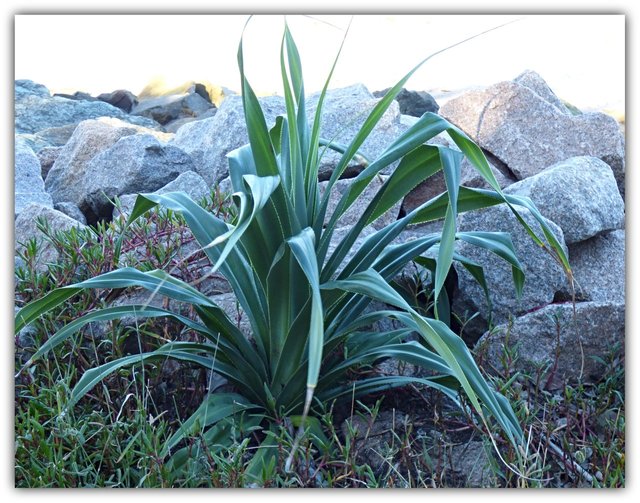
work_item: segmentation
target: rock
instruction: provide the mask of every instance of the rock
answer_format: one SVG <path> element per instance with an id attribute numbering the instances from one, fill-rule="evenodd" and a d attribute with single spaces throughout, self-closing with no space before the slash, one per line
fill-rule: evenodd
<path id="1" fill-rule="evenodd" d="M 447 450 L 448 458 L 446 465 L 453 468 L 456 475 L 456 479 L 461 479 L 463 487 L 468 488 L 497 487 L 496 482 L 496 477 L 485 445 L 480 441 L 471 441 L 467 443 L 452 446 L 450 452 Z"/>
<path id="2" fill-rule="evenodd" d="M 113 206 L 112 201 L 115 196 L 157 190 L 176 178 L 181 174 L 194 169 L 193 163 L 188 155 L 180 149 L 174 146 L 161 144 L 154 136 L 146 134 L 138 134 L 122 137 L 110 147 L 94 156 L 87 164 L 84 176 L 84 189 L 79 206 L 83 212 L 89 216 L 88 212 L 98 218 L 111 218 Z"/>
<path id="3" fill-rule="evenodd" d="M 562 389 L 567 381 L 572 384 L 578 381 L 593 383 L 604 377 L 604 366 L 600 359 L 605 357 L 617 347 L 624 349 L 625 324 L 625 311 L 624 304 L 594 302 L 576 303 L 574 319 L 574 309 L 571 303 L 549 305 L 541 309 L 516 319 L 511 326 L 501 325 L 484 335 L 477 345 L 477 353 L 488 360 L 497 369 L 501 369 L 500 358 L 505 344 L 516 348 L 518 356 L 514 361 L 515 369 L 535 373 L 540 366 L 546 367 L 549 371 L 547 375 L 547 389 Z"/>
<path id="4" fill-rule="evenodd" d="M 109 148 L 123 137 L 137 133 L 139 129 L 125 122 L 115 119 L 85 120 L 78 125 L 68 143 L 59 151 L 58 155 L 45 180 L 45 186 L 56 202 L 68 201 L 80 206 L 86 191 L 86 174 L 88 163 L 99 153 Z"/>
<path id="5" fill-rule="evenodd" d="M 518 179 L 528 178 L 556 163 L 575 156 L 591 156 L 599 158 L 612 168 L 621 193 L 624 197 L 625 150 L 624 138 L 615 119 L 602 113 L 586 113 L 578 115 L 570 115 L 558 109 L 556 105 L 548 102 L 528 87 L 514 82 L 501 82 L 483 90 L 468 92 L 446 103 L 440 110 L 441 115 L 461 128 L 483 148 L 489 151 L 508 166 Z"/>
<path id="6" fill-rule="evenodd" d="M 138 103 L 130 112 L 134 115 L 138 115 L 150 118 L 163 125 L 168 123 L 174 120 L 186 117 L 195 117 L 213 107 L 212 103 L 196 93 L 170 96 L 165 96 L 143 100 Z"/>
<path id="7" fill-rule="evenodd" d="M 563 102 L 559 99 L 540 75 L 534 71 L 530 70 L 526 70 L 513 80 L 513 82 L 530 89 L 545 101 L 553 105 L 561 112 L 570 116 L 572 113 Z"/>
<path id="8" fill-rule="evenodd" d="M 427 179 L 420 183 L 410 192 L 405 197 L 402 203 L 402 215 L 410 212 L 425 202 L 439 195 L 446 190 L 446 184 L 443 172 L 439 171 Z M 461 172 L 461 185 L 472 188 L 480 188 L 494 190 L 491 187 L 468 159 L 464 157 L 460 164 Z M 516 181 L 504 168 L 500 169 L 488 159 L 487 160 L 490 168 L 501 188 L 505 188 Z M 426 143 L 437 145 L 442 145 L 455 150 L 460 151 L 456 144 L 449 139 L 448 135 L 442 133 Z"/>
<path id="9" fill-rule="evenodd" d="M 358 84 L 348 87 L 328 91 L 323 106 L 320 137 L 347 146 L 356 135 L 364 123 L 369 114 L 380 100 L 373 97 L 364 85 Z M 371 162 L 378 158 L 383 151 L 407 128 L 400 124 L 400 114 L 397 102 L 393 102 L 359 149 L 367 160 Z M 320 162 L 320 171 L 325 174 L 325 179 L 329 177 L 342 155 L 328 150 Z M 315 94 L 309 97 L 307 108 L 307 114 L 310 125 L 314 119 L 319 95 Z M 362 162 L 357 160 L 352 160 L 350 164 L 352 176 L 361 171 L 364 166 Z M 384 174 L 389 174 L 397 164 L 397 162 L 382 170 Z"/>
<path id="10" fill-rule="evenodd" d="M 342 227 L 352 226 L 357 222 L 388 178 L 387 176 L 380 175 L 373 178 L 370 183 L 344 214 L 338 219 L 337 226 Z M 331 195 L 329 199 L 325 220 L 325 226 L 333 215 L 342 197 L 353 184 L 353 179 L 344 179 L 337 181 L 333 187 Z M 380 229 L 397 220 L 398 215 L 400 208 L 400 203 L 397 204 L 373 222 L 370 224 L 376 229 Z M 319 183 L 320 197 L 324 196 L 328 182 Z"/>
<path id="11" fill-rule="evenodd" d="M 38 142 L 44 142 L 45 146 L 60 147 L 65 145 L 71 137 L 77 126 L 77 123 L 60 126 L 47 128 L 37 132 L 34 136 L 38 139 Z"/>
<path id="12" fill-rule="evenodd" d="M 170 192 L 183 191 L 192 199 L 197 202 L 210 195 L 210 190 L 203 178 L 193 171 L 188 171 L 181 174 L 172 181 L 154 192 L 156 194 L 165 194 Z M 137 196 L 133 194 L 127 194 L 119 198 L 121 207 L 120 210 L 114 209 L 114 218 L 121 214 L 128 216 L 133 209 Z"/>
<path id="13" fill-rule="evenodd" d="M 55 202 L 72 202 L 84 212 L 88 209 L 85 201 L 90 180 L 87 172 L 89 163 L 95 156 L 111 147 L 121 138 L 141 132 L 151 131 L 116 119 L 108 118 L 101 119 L 84 121 L 78 125 L 69 141 L 60 151 L 45 180 L 45 186 Z M 168 137 L 165 133 L 152 132 L 162 138 Z M 93 220 L 95 215 L 88 219 Z"/>
<path id="14" fill-rule="evenodd" d="M 39 160 L 41 168 L 41 175 L 44 180 L 53 165 L 60 154 L 62 147 L 46 147 L 37 152 L 37 156 Z"/>
<path id="15" fill-rule="evenodd" d="M 51 243 L 46 239 L 44 235 L 37 227 L 37 220 L 42 217 L 47 221 L 52 231 L 65 231 L 75 227 L 82 229 L 86 226 L 55 209 L 39 204 L 30 204 L 24 208 L 15 220 L 15 231 L 16 253 L 24 248 L 22 245 L 34 237 L 38 244 L 38 254 L 36 258 L 36 270 L 42 271 L 46 271 L 46 264 L 52 263 L 57 260 L 59 255 Z"/>
<path id="16" fill-rule="evenodd" d="M 182 126 L 186 124 L 194 121 L 207 119 L 213 117 L 217 113 L 218 109 L 213 107 L 208 110 L 195 117 L 185 117 L 171 121 L 164 125 L 164 130 L 169 133 L 176 133 Z"/>
<path id="17" fill-rule="evenodd" d="M 575 281 L 576 298 L 580 300 L 587 300 L 601 302 L 625 303 L 625 230 L 617 230 L 606 232 L 585 241 L 569 245 L 569 257 Z M 571 294 L 567 288 L 565 295 L 566 300 L 571 300 Z"/>
<path id="18" fill-rule="evenodd" d="M 127 90 L 117 90 L 109 93 L 103 93 L 97 96 L 97 100 L 103 101 L 122 110 L 127 113 L 130 113 L 133 108 L 138 104 L 138 100 L 134 94 Z"/>
<path id="19" fill-rule="evenodd" d="M 411 91 L 403 88 L 398 94 L 395 99 L 399 105 L 400 113 L 403 114 L 415 117 L 421 117 L 424 113 L 429 112 L 438 113 L 439 106 L 434 98 L 428 93 L 424 91 Z M 388 93 L 391 88 L 388 88 L 382 91 L 374 91 L 373 96 L 377 98 L 382 98 Z"/>
<path id="20" fill-rule="evenodd" d="M 32 203 L 36 203 L 51 208 L 53 207 L 53 202 L 51 196 L 45 192 L 44 182 L 41 176 L 41 167 L 38 158 L 24 141 L 17 139 L 15 145 L 15 197 L 14 218 L 18 216 L 22 211 Z"/>
<path id="21" fill-rule="evenodd" d="M 43 98 L 50 98 L 51 96 L 50 92 L 44 85 L 28 80 L 25 79 L 21 80 L 16 80 L 14 87 L 14 97 L 16 102 L 20 101 L 26 97 L 33 96 Z"/>
<path id="22" fill-rule="evenodd" d="M 50 128 L 77 124 L 84 120 L 102 117 L 114 117 L 130 123 L 151 128 L 157 128 L 158 124 L 154 121 L 144 117 L 130 116 L 118 108 L 101 101 L 74 100 L 60 97 L 48 97 L 41 94 L 29 94 L 23 93 L 20 99 L 15 102 L 15 132 L 31 134 Z"/>
<path id="23" fill-rule="evenodd" d="M 512 316 L 518 316 L 551 303 L 554 299 L 554 295 L 568 283 L 561 267 L 531 239 L 511 211 L 504 204 L 462 214 L 459 218 L 458 231 L 479 231 L 506 232 L 511 236 L 515 250 L 525 273 L 525 282 L 521 299 L 517 299 L 513 283 L 511 266 L 496 255 L 462 241 L 458 241 L 456 249 L 459 254 L 483 266 L 486 279 L 493 305 L 491 321 L 493 325 L 504 323 Z M 484 293 L 481 287 L 462 266 L 454 261 L 454 265 L 458 278 L 458 287 L 454 294 L 452 310 L 464 320 L 475 313 L 479 315 L 466 325 L 463 336 L 467 342 L 474 342 L 486 331 L 489 318 L 489 312 Z M 523 218 L 539 235 L 543 235 L 536 221 L 527 209 L 517 208 Z M 548 221 L 549 226 L 566 252 L 562 230 L 552 222 Z"/>
<path id="24" fill-rule="evenodd" d="M 248 143 L 241 96 L 231 96 L 223 101 L 214 117 L 185 124 L 179 129 L 173 141 L 173 145 L 183 150 L 191 156 L 196 168 L 196 172 L 206 180 L 208 184 L 212 185 L 228 176 L 228 162 L 225 156 L 230 152 Z M 286 109 L 283 97 L 271 96 L 259 99 L 264 112 L 268 127 L 272 127 L 277 116 L 284 113 Z"/>
<path id="25" fill-rule="evenodd" d="M 55 209 L 76 220 L 86 226 L 86 219 L 84 215 L 80 210 L 74 203 L 68 202 L 59 202 L 54 205 L 54 209 Z"/>
<path id="26" fill-rule="evenodd" d="M 53 97 L 59 97 L 74 100 L 97 101 L 97 98 L 93 97 L 88 93 L 80 91 L 76 91 L 76 92 L 72 94 L 58 93 L 54 93 Z"/>
<path id="27" fill-rule="evenodd" d="M 528 197 L 532 200 L 543 216 L 562 227 L 566 243 L 571 244 L 588 239 L 604 231 L 621 228 L 624 224 L 624 202 L 618 190 L 611 168 L 605 163 L 595 157 L 574 157 L 558 163 L 531 177 L 514 184 L 505 189 L 505 193 Z"/>

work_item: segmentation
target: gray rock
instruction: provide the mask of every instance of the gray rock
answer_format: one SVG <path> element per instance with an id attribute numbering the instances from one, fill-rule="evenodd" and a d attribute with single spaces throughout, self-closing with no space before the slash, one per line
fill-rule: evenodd
<path id="1" fill-rule="evenodd" d="M 55 262 L 59 255 L 51 243 L 47 240 L 42 232 L 37 227 L 37 220 L 44 217 L 52 231 L 64 231 L 69 230 L 74 227 L 81 229 L 85 226 L 61 212 L 49 207 L 38 204 L 30 204 L 24 208 L 15 221 L 15 231 L 16 253 L 24 249 L 23 244 L 35 237 L 38 244 L 38 255 L 36 258 L 36 269 L 40 271 L 46 270 L 46 264 Z"/>
<path id="2" fill-rule="evenodd" d="M 34 96 L 42 98 L 50 98 L 51 96 L 50 92 L 44 85 L 25 79 L 21 80 L 16 80 L 14 86 L 14 95 L 16 103 L 26 97 Z"/>
<path id="3" fill-rule="evenodd" d="M 149 132 L 150 130 L 115 119 L 109 118 L 84 121 L 77 126 L 71 138 L 59 153 L 45 180 L 45 186 L 55 202 L 71 202 L 75 204 L 85 213 L 88 209 L 85 201 L 89 185 L 91 181 L 87 171 L 89 163 L 97 154 L 106 150 L 117 142 L 121 138 L 141 132 Z M 165 133 L 153 132 L 153 134 L 161 138 L 168 138 L 172 136 Z"/>
<path id="4" fill-rule="evenodd" d="M 82 91 L 77 91 L 73 94 L 59 93 L 54 93 L 53 96 L 58 97 L 75 100 L 97 101 L 97 99 L 90 94 Z"/>
<path id="5" fill-rule="evenodd" d="M 14 188 L 15 196 L 14 219 L 27 207 L 34 202 L 51 208 L 53 204 L 51 196 L 45 192 L 44 186 L 44 182 L 41 176 L 41 167 L 38 158 L 24 141 L 16 138 L 15 149 L 15 184 Z"/>
<path id="6" fill-rule="evenodd" d="M 429 112 L 437 113 L 439 109 L 439 106 L 434 98 L 428 93 L 424 91 L 411 91 L 403 88 L 398 94 L 395 99 L 399 105 L 400 113 L 403 114 L 415 117 L 421 117 L 424 113 Z M 384 89 L 386 90 L 372 92 L 375 98 L 381 98 L 385 96 L 391 88 Z"/>
<path id="7" fill-rule="evenodd" d="M 605 162 L 593 157 L 574 157 L 558 163 L 531 177 L 514 184 L 505 189 L 504 193 L 530 197 L 543 216 L 559 225 L 563 231 L 566 243 L 570 244 L 586 240 L 604 231 L 620 228 L 624 225 L 624 202 L 618 190 L 611 168 Z"/>
<path id="8" fill-rule="evenodd" d="M 551 303 L 555 294 L 567 284 L 567 280 L 561 267 L 531 239 L 512 213 L 504 204 L 485 209 L 466 213 L 460 216 L 458 231 L 488 231 L 509 233 L 526 277 L 521 300 L 517 299 L 513 283 L 511 266 L 493 253 L 461 241 L 457 245 L 457 252 L 483 266 L 493 306 L 490 319 L 494 325 L 506 322 L 512 316 L 518 316 Z M 466 325 L 463 335 L 468 342 L 473 342 L 486 331 L 489 318 L 489 310 L 483 290 L 467 271 L 455 261 L 454 266 L 458 276 L 458 286 L 453 299 L 453 311 L 465 319 L 478 312 L 476 318 Z M 539 225 L 528 210 L 518 208 L 522 217 L 538 235 L 542 235 Z M 558 240 L 566 251 L 562 231 L 555 223 L 548 221 L 549 225 Z"/>
<path id="9" fill-rule="evenodd" d="M 146 134 L 138 134 L 122 137 L 110 147 L 94 156 L 87 164 L 84 176 L 84 191 L 79 206 L 85 213 L 89 210 L 99 218 L 109 218 L 112 213 L 112 201 L 115 196 L 157 190 L 176 178 L 181 174 L 194 169 L 194 164 L 186 153 L 174 146 L 161 144 L 154 136 Z"/>
<path id="10" fill-rule="evenodd" d="M 558 162 L 574 156 L 592 156 L 601 159 L 611 167 L 621 193 L 624 197 L 625 149 L 623 136 L 615 119 L 602 113 L 586 113 L 578 115 L 568 115 L 527 87 L 514 82 L 501 82 L 484 90 L 468 92 L 446 103 L 440 110 L 440 114 L 461 128 L 483 148 L 489 151 L 508 166 L 518 179 L 530 177 Z"/>
<path id="11" fill-rule="evenodd" d="M 107 149 L 117 142 L 120 138 L 138 133 L 139 129 L 123 121 L 111 119 L 101 119 L 83 121 L 78 125 L 69 141 L 59 153 L 45 180 L 45 186 L 56 202 L 68 201 L 80 206 L 86 193 L 86 175 L 88 163 L 99 153 Z"/>
<path id="12" fill-rule="evenodd" d="M 553 105 L 561 112 L 568 115 L 573 114 L 566 106 L 555 94 L 541 76 L 537 72 L 530 70 L 526 70 L 513 80 L 513 82 L 530 89 L 545 101 Z"/>
<path id="13" fill-rule="evenodd" d="M 76 220 L 84 225 L 87 223 L 85 216 L 75 204 L 70 202 L 59 202 L 54 205 L 54 209 L 55 209 Z"/>
<path id="14" fill-rule="evenodd" d="M 97 96 L 98 100 L 108 103 L 122 110 L 127 113 L 130 113 L 133 107 L 139 103 L 135 95 L 129 91 L 125 90 L 117 90 L 110 93 L 103 93 Z"/>
<path id="15" fill-rule="evenodd" d="M 603 302 L 625 303 L 625 230 L 620 230 L 604 233 L 582 242 L 569 245 L 569 256 L 575 282 L 576 298 L 582 300 L 587 300 Z M 567 299 L 571 299 L 571 294 L 568 289 L 565 294 Z"/>
<path id="16" fill-rule="evenodd" d="M 154 121 L 144 117 L 130 116 L 118 108 L 101 101 L 74 100 L 58 97 L 44 97 L 40 95 L 28 94 L 15 103 L 15 132 L 31 134 L 50 128 L 65 126 L 78 123 L 84 120 L 102 117 L 114 117 L 130 123 L 151 128 L 157 128 L 158 124 Z"/>
<path id="17" fill-rule="evenodd" d="M 182 191 L 186 193 L 195 201 L 198 202 L 202 199 L 210 194 L 210 189 L 202 177 L 193 171 L 188 171 L 181 174 L 172 181 L 154 192 L 156 194 L 164 194 L 169 192 Z M 114 208 L 114 218 L 121 214 L 127 216 L 131 213 L 138 195 L 130 194 L 120 196 L 120 211 Z"/>
<path id="18" fill-rule="evenodd" d="M 352 226 L 357 222 L 388 178 L 388 176 L 380 175 L 373 178 L 370 183 L 344 214 L 338 219 L 337 226 L 342 227 Z M 337 181 L 333 187 L 327 208 L 325 220 L 326 225 L 332 217 L 342 197 L 353 184 L 353 179 L 345 179 Z M 396 220 L 400 209 L 400 201 L 397 204 L 373 222 L 370 224 L 376 229 L 380 229 L 388 225 Z M 328 182 L 321 182 L 319 185 L 320 196 L 323 198 Z"/>
<path id="19" fill-rule="evenodd" d="M 168 123 L 174 120 L 186 117 L 195 117 L 205 112 L 214 106 L 211 102 L 202 97 L 199 93 L 157 97 L 140 101 L 130 112 L 134 115 L 138 115 L 150 118 L 163 125 Z"/>
<path id="20" fill-rule="evenodd" d="M 550 389 L 561 389 L 567 381 L 574 383 L 582 378 L 582 382 L 595 382 L 604 377 L 604 366 L 599 359 L 607 356 L 616 347 L 624 350 L 625 322 L 625 311 L 624 304 L 587 302 L 575 304 L 575 317 L 572 303 L 550 305 L 516 319 L 511 326 L 502 325 L 485 334 L 478 343 L 477 354 L 482 355 L 497 368 L 501 368 L 500 359 L 505 344 L 516 348 L 519 357 L 513 363 L 516 369 L 534 373 L 540 366 L 549 368 L 546 386 Z"/>
<path id="21" fill-rule="evenodd" d="M 15 346 L 19 349 L 33 348 L 38 334 L 37 330 L 32 323 L 24 327 L 15 337 Z M 14 308 L 14 317 L 20 309 L 20 308 L 16 306 Z"/>
<path id="22" fill-rule="evenodd" d="M 43 180 L 47 178 L 46 177 L 51 168 L 58 157 L 63 147 L 46 147 L 37 152 L 37 156 L 39 160 L 41 168 L 41 173 Z"/>
<path id="23" fill-rule="evenodd" d="M 173 144 L 188 153 L 192 158 L 196 167 L 196 172 L 206 180 L 211 185 L 228 176 L 228 162 L 225 156 L 230 152 L 248 143 L 241 96 L 230 96 L 223 101 L 214 117 L 207 119 L 193 122 L 183 125 L 176 134 Z M 286 109 L 283 97 L 272 96 L 258 99 L 263 109 L 268 127 L 272 127 L 277 116 L 284 113 Z"/>
<path id="24" fill-rule="evenodd" d="M 175 133 L 184 125 L 191 122 L 201 120 L 207 119 L 213 117 L 217 113 L 218 109 L 213 107 L 208 110 L 202 113 L 197 116 L 191 117 L 185 117 L 181 118 L 171 121 L 164 125 L 164 130 L 169 133 Z"/>
<path id="25" fill-rule="evenodd" d="M 375 98 L 362 83 L 344 88 L 328 91 L 323 105 L 320 137 L 347 146 L 359 131 L 369 114 L 380 100 Z M 400 123 L 400 116 L 398 103 L 394 101 L 385 113 L 359 149 L 369 162 L 373 161 L 407 128 Z M 340 155 L 328 150 L 320 163 L 320 172 L 331 173 L 339 160 Z M 314 119 L 318 98 L 318 94 L 310 96 L 307 108 L 307 114 L 310 125 Z M 355 174 L 363 168 L 357 166 L 363 163 L 353 159 L 350 164 L 351 171 Z M 394 163 L 383 171 L 386 174 L 392 171 L 398 163 Z"/>

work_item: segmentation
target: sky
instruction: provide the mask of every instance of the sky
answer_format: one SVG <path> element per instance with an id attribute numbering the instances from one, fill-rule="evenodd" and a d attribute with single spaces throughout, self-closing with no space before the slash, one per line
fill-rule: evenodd
<path id="1" fill-rule="evenodd" d="M 436 94 L 513 79 L 527 68 L 537 71 L 560 97 L 583 109 L 624 109 L 625 77 L 625 19 L 622 15 L 333 15 L 288 16 L 287 21 L 299 46 L 308 91 L 320 90 L 350 22 L 352 22 L 331 87 L 340 87 L 362 82 L 372 91 L 390 87 L 423 58 L 441 49 L 484 31 L 507 23 L 511 23 L 436 56 L 421 68 L 406 85 L 409 89 L 432 91 Z M 247 15 L 20 15 L 15 17 L 15 77 L 30 79 L 44 84 L 54 92 L 86 91 L 95 95 L 121 88 L 137 93 L 152 79 L 161 78 L 172 86 L 191 80 L 203 80 L 237 90 L 239 79 L 236 58 L 237 47 Z M 254 88 L 261 94 L 280 93 L 279 50 L 284 20 L 282 15 L 254 16 L 247 28 L 244 41 L 247 73 Z"/>

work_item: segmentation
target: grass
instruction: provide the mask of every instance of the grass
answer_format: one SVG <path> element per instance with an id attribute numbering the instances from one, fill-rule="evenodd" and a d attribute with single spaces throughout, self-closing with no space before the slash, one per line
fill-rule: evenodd
<path id="1" fill-rule="evenodd" d="M 497 461 L 474 419 L 467 417 L 442 394 L 424 387 L 414 386 L 351 401 L 348 405 L 327 404 L 320 417 L 320 429 L 302 438 L 298 461 L 290 472 L 285 471 L 286 456 L 294 443 L 296 427 L 288 421 L 281 421 L 268 434 L 279 455 L 262 470 L 260 484 L 269 487 L 462 487 L 468 484 L 455 453 L 470 441 L 475 447 L 484 445 L 488 460 L 484 483 L 492 487 L 623 487 L 625 483 L 625 443 L 624 360 L 618 347 L 606 358 L 607 370 L 599 384 L 566 384 L 559 392 L 545 389 L 552 364 L 527 375 L 516 371 L 518 347 L 506 347 L 501 368 L 485 369 L 481 355 L 476 357 L 484 371 L 490 371 L 496 388 L 507 396 L 525 432 L 527 443 L 520 469 L 529 479 L 517 476 Z M 236 440 L 230 447 L 213 450 L 200 434 L 189 435 L 183 442 L 194 454 L 187 470 L 177 477 L 158 454 L 179 425 L 195 410 L 206 393 L 207 373 L 189 364 L 172 366 L 165 362 L 135 370 L 124 369 L 105 380 L 72 409 L 60 416 L 79 377 L 91 366 L 161 345 L 157 335 L 181 328 L 164 321 L 141 320 L 132 326 L 117 323 L 89 326 L 93 333 L 68 340 L 15 379 L 15 483 L 17 487 L 243 487 L 257 484 L 246 474 L 253 451 L 264 441 L 264 433 L 230 432 Z M 19 306 L 48 292 L 57 285 L 81 280 L 115 268 L 112 238 L 120 233 L 122 221 L 118 220 L 94 230 L 60 232 L 50 237 L 61 258 L 46 271 L 36 271 L 34 265 L 39 246 L 32 242 L 23 256 L 24 266 L 16 270 L 16 298 Z M 179 250 L 193 239 L 180 216 L 170 211 L 153 211 L 129 228 L 123 247 L 138 267 L 150 269 L 158 267 L 172 268 L 179 263 Z M 54 319 L 43 318 L 15 347 L 16 369 L 46 339 Z M 103 294 L 87 291 L 73 298 L 54 323 L 69 321 L 107 301 Z M 223 218 L 231 218 L 226 196 L 215 192 L 200 204 Z M 500 451 L 508 463 L 519 459 L 508 441 L 496 430 Z M 199 265 L 197 255 L 180 273 L 187 279 Z M 184 330 L 179 338 L 193 341 L 194 334 Z"/>

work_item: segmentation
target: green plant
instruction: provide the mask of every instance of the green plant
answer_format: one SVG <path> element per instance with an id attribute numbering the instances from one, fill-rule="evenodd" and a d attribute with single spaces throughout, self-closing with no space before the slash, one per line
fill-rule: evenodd
<path id="1" fill-rule="evenodd" d="M 175 470 L 186 465 L 199 446 L 182 446 L 184 437 L 198 433 L 212 456 L 235 438 L 261 432 L 262 443 L 255 451 L 247 475 L 259 481 L 280 454 L 272 439 L 279 423 L 286 419 L 301 429 L 287 455 L 289 468 L 303 431 L 308 433 L 322 447 L 320 423 L 314 415 L 312 406 L 414 383 L 434 387 L 458 403 L 461 390 L 485 427 L 492 416 L 512 444 L 519 444 L 523 433 L 507 401 L 486 382 L 462 340 L 448 328 L 448 300 L 443 285 L 454 260 L 459 260 L 487 290 L 481 267 L 455 254 L 454 241 L 461 239 L 494 252 L 511 264 L 517 294 L 521 291 L 525 278 L 508 234 L 484 232 L 455 232 L 458 213 L 503 203 L 508 205 L 535 241 L 556 257 L 569 271 L 567 260 L 552 232 L 529 200 L 502 194 L 481 150 L 461 131 L 437 115 L 426 113 L 361 172 L 343 195 L 333 215 L 326 216 L 331 191 L 353 157 L 410 76 L 426 59 L 414 68 L 379 101 L 349 145 L 341 146 L 320 138 L 321 111 L 335 62 L 319 99 L 313 125 L 308 124 L 300 58 L 292 37 L 286 25 L 281 50 L 281 67 L 287 111 L 269 131 L 256 96 L 245 77 L 241 39 L 238 54 L 245 117 L 250 143 L 228 155 L 237 216 L 230 225 L 180 193 L 139 195 L 127 225 L 157 205 L 181 214 L 213 266 L 208 274 L 219 272 L 228 280 L 252 328 L 249 340 L 217 304 L 194 288 L 204 277 L 189 284 L 160 269 L 150 271 L 122 268 L 53 291 L 24 307 L 16 316 L 15 333 L 75 295 L 89 289 L 145 288 L 154 294 L 192 305 L 197 317 L 191 318 L 149 303 L 96 309 L 63 326 L 36 350 L 25 368 L 89 323 L 129 316 L 173 319 L 203 337 L 203 342 L 171 341 L 154 350 L 116 358 L 83 373 L 66 403 L 67 411 L 106 377 L 126 367 L 171 358 L 196 364 L 225 377 L 236 392 L 209 394 L 195 413 L 167 440 L 159 454 Z M 416 185 L 442 169 L 448 190 L 367 238 L 351 259 L 345 258 L 364 228 L 400 201 Z M 433 319 L 419 313 L 392 285 L 393 278 L 413 259 L 433 270 Z M 395 161 L 400 162 L 353 227 L 332 253 L 328 251 L 338 219 L 359 197 L 376 175 Z M 430 377 L 368 376 L 352 379 L 351 370 L 391 357 L 430 370 Z M 444 218 L 443 231 L 397 245 L 394 241 L 406 226 Z M 343 154 L 321 198 L 317 185 L 319 160 L 328 147 Z M 465 155 L 495 191 L 460 187 L 460 162 Z M 538 220 L 545 240 L 539 238 L 520 216 L 515 206 L 527 207 Z M 462 152 L 424 143 L 445 130 Z M 403 328 L 389 332 L 376 332 L 371 325 L 384 318 L 396 319 Z M 395 308 L 367 311 L 372 300 L 383 302 Z M 437 259 L 419 259 L 429 249 L 436 250 Z M 120 253 L 124 232 L 115 246 L 115 264 Z M 419 334 L 420 341 L 406 341 L 411 333 Z"/>

